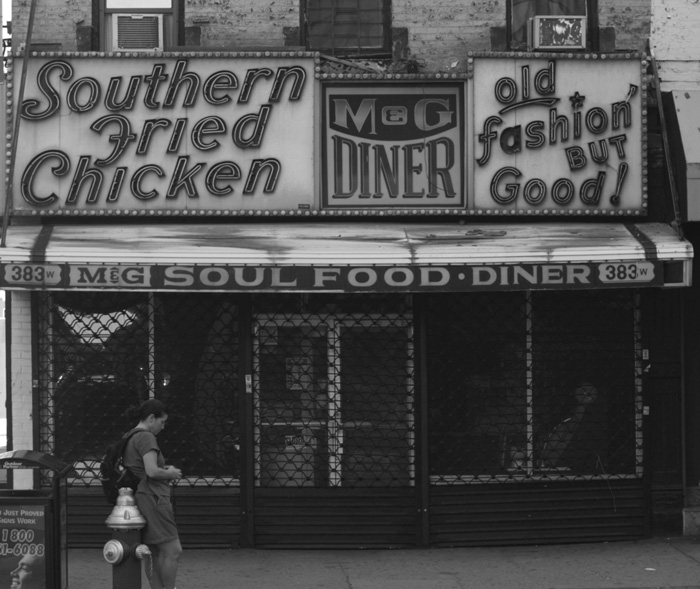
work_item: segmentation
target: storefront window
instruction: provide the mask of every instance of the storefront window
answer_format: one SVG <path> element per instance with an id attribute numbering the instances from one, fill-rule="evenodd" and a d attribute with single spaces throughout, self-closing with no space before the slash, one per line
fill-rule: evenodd
<path id="1" fill-rule="evenodd" d="M 510 293 L 483 295 L 438 295 L 431 298 L 428 341 L 430 472 L 435 483 L 494 479 L 517 480 L 555 476 L 587 477 L 612 475 L 637 476 L 640 460 L 637 424 L 639 406 L 635 339 L 637 335 L 634 299 L 630 292 Z"/>
<path id="2" fill-rule="evenodd" d="M 608 293 L 576 292 L 566 294 L 538 293 L 533 296 L 532 331 L 533 380 L 532 395 L 535 468 L 548 469 L 578 474 L 636 474 L 635 418 L 637 393 L 635 383 L 635 326 L 633 301 L 629 293 Z"/>
<path id="3" fill-rule="evenodd" d="M 70 479 L 74 485 L 98 485 L 99 461 L 107 446 L 135 424 L 126 415 L 127 409 L 152 396 L 164 400 L 170 411 L 168 426 L 160 436 L 159 442 L 169 460 L 181 467 L 189 484 L 236 484 L 240 476 L 240 442 L 237 308 L 226 296 L 186 294 L 156 296 L 102 293 L 59 293 L 43 299 L 52 303 L 42 308 L 41 369 L 41 448 L 75 467 Z"/>
<path id="4" fill-rule="evenodd" d="M 164 400 L 172 413 L 159 443 L 170 460 L 181 467 L 189 484 L 239 485 L 243 455 L 251 456 L 253 484 L 259 487 L 409 487 L 416 484 L 417 448 L 425 444 L 431 481 L 439 484 L 487 481 L 537 480 L 548 477 L 635 477 L 641 474 L 639 331 L 635 293 L 630 290 L 435 294 L 419 298 L 424 328 L 417 342 L 412 299 L 401 295 L 255 295 L 250 316 L 242 322 L 237 296 L 207 293 L 154 294 L 58 293 L 42 297 L 40 350 L 41 448 L 76 466 L 72 484 L 98 484 L 96 465 L 106 446 L 133 425 L 125 416 L 126 409 L 151 396 Z M 251 429 L 243 431 L 243 390 L 251 395 Z M 416 423 L 422 413 L 416 407 L 426 407 L 428 438 L 418 439 Z M 242 354 L 250 354 L 250 368 L 242 375 Z M 241 324 L 250 324 L 251 333 L 242 333 Z M 424 368 L 421 381 L 416 376 L 418 364 Z"/>
<path id="5" fill-rule="evenodd" d="M 524 294 L 485 293 L 469 295 L 434 295 L 429 298 L 427 322 L 427 359 L 430 465 L 430 474 L 451 476 L 489 477 L 507 472 L 511 459 L 511 448 L 527 447 L 530 436 L 528 425 L 531 420 L 531 405 L 527 393 L 528 358 L 527 301 Z"/>
<path id="6" fill-rule="evenodd" d="M 47 411 L 42 420 L 42 434 L 51 445 L 50 451 L 66 462 L 71 463 L 88 479 L 95 479 L 94 465 L 103 454 L 106 446 L 123 433 L 127 425 L 125 411 L 148 397 L 148 305 L 146 296 L 99 295 L 63 293 L 55 295 L 52 313 L 48 316 L 52 339 L 44 349 L 49 363 L 42 379 L 44 392 L 51 395 L 47 399 Z"/>
<path id="7" fill-rule="evenodd" d="M 166 429 L 160 434 L 161 444 L 169 459 L 181 468 L 188 482 L 196 484 L 236 484 L 240 477 L 241 431 L 239 404 L 240 400 L 240 337 L 238 307 L 231 296 L 193 293 L 189 294 L 162 294 L 155 297 L 153 329 L 154 353 L 154 388 L 156 396 L 165 401 L 171 411 Z"/>

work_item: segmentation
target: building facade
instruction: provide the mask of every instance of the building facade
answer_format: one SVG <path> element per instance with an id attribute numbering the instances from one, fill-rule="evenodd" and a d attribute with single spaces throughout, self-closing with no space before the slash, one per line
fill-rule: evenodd
<path id="1" fill-rule="evenodd" d="M 7 290 L 11 448 L 38 448 L 70 464 L 68 538 L 72 547 L 103 544 L 105 504 L 96 471 L 103 448 L 132 425 L 124 419 L 126 408 L 152 396 L 165 400 L 172 412 L 160 443 L 168 460 L 185 472 L 173 495 L 185 545 L 280 547 L 412 547 L 629 539 L 679 525 L 687 488 L 684 458 L 684 293 L 692 283 L 693 245 L 683 234 L 656 60 L 645 51 L 653 21 L 651 2 L 570 1 L 449 2 L 217 2 L 108 0 L 60 2 L 37 0 L 13 5 L 13 53 L 8 70 L 7 186 L 0 263 L 0 287 Z M 46 485 L 48 474 L 15 472 L 10 479 L 15 489 Z"/>
<path id="2" fill-rule="evenodd" d="M 697 182 L 698 142 L 697 131 L 698 115 L 695 106 L 700 96 L 697 51 L 698 43 L 693 33 L 699 14 L 691 3 L 653 2 L 652 33 L 650 43 L 657 60 L 664 107 L 663 112 L 668 124 L 670 166 L 678 192 L 678 199 L 685 237 L 696 247 L 698 243 L 698 202 L 699 194 Z M 698 343 L 697 285 L 684 291 L 684 336 L 683 340 L 684 360 L 684 428 L 688 433 L 685 443 L 685 483 L 683 529 L 686 534 L 698 534 L 700 496 L 699 488 L 700 470 L 700 438 L 693 434 L 695 425 L 700 417 L 697 392 L 699 384 L 697 365 Z"/>

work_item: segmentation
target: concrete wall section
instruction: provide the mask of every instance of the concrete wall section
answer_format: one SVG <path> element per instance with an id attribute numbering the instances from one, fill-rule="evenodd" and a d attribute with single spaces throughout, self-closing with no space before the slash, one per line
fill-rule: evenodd
<path id="1" fill-rule="evenodd" d="M 700 3 L 696 0 L 652 0 L 653 11 L 650 42 L 655 57 L 659 63 L 659 70 L 663 91 L 682 90 L 700 90 L 700 63 L 698 59 L 700 52 Z"/>
<path id="2" fill-rule="evenodd" d="M 33 449 L 34 427 L 32 383 L 32 351 L 31 292 L 8 292 L 6 296 L 11 297 L 11 312 L 8 320 L 10 321 L 11 353 L 10 371 L 12 419 L 12 449 Z M 32 488 L 33 480 L 33 471 L 22 469 L 14 471 L 14 487 L 19 489 Z"/>

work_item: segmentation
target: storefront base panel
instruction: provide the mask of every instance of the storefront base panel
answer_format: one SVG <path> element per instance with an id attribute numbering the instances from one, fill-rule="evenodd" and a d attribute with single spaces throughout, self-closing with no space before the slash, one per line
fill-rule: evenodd
<path id="1" fill-rule="evenodd" d="M 186 487 L 176 489 L 173 494 L 173 501 L 178 528 L 183 546 L 198 547 L 238 547 L 241 534 L 241 520 L 240 493 L 238 488 L 213 487 L 209 488 Z"/>
<path id="2" fill-rule="evenodd" d="M 523 485 L 448 486 L 431 488 L 430 501 L 430 544 L 434 547 L 441 547 L 561 543 L 636 539 L 649 534 L 648 511 L 641 481 L 612 481 L 530 483 Z"/>
<path id="3" fill-rule="evenodd" d="M 417 543 L 417 529 L 415 489 L 370 489 L 365 490 L 315 489 L 293 491 L 287 490 L 261 490 L 255 494 L 255 548 L 398 548 L 415 547 Z"/>
<path id="4" fill-rule="evenodd" d="M 183 546 L 203 548 L 216 547 L 234 547 L 239 545 L 241 527 L 240 508 L 240 496 L 238 488 L 195 488 L 176 489 L 173 498 L 178 526 Z M 101 488 L 87 488 L 83 489 L 71 488 L 68 494 L 67 521 L 68 521 L 67 542 L 69 548 L 102 548 L 105 542 L 112 537 L 112 531 L 104 524 L 111 511 L 111 506 L 107 503 Z"/>
<path id="5" fill-rule="evenodd" d="M 430 488 L 430 547 L 443 547 L 590 542 L 639 539 L 650 534 L 648 510 L 641 481 L 570 482 L 520 485 L 450 486 Z M 254 502 L 253 539 L 255 548 L 282 549 L 411 548 L 419 545 L 420 534 L 414 489 L 336 489 L 272 490 L 256 490 Z M 241 546 L 242 529 L 240 494 L 237 488 L 191 488 L 175 490 L 174 502 L 183 546 L 193 548 Z M 111 510 L 100 489 L 70 489 L 68 503 L 68 547 L 73 548 L 101 548 L 113 533 L 104 524 Z"/>

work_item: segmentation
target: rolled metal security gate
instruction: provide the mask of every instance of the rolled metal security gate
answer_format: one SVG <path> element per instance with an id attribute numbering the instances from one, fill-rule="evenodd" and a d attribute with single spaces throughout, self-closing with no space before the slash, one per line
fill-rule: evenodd
<path id="1" fill-rule="evenodd" d="M 631 291 L 490 293 L 466 296 L 438 295 L 427 300 L 426 321 L 429 474 L 430 478 L 430 545 L 483 545 L 493 543 L 532 543 L 638 537 L 646 532 L 648 511 L 645 506 L 643 473 L 641 332 L 638 295 Z"/>
<path id="2" fill-rule="evenodd" d="M 356 297 L 255 297 L 253 304 L 253 377 L 255 476 L 255 544 L 262 546 L 415 546 L 415 468 L 416 454 L 415 401 L 415 359 L 413 325 L 409 296 L 376 296 Z"/>
<path id="3" fill-rule="evenodd" d="M 103 539 L 104 504 L 96 476 L 97 461 L 107 444 L 132 424 L 121 417 L 126 408 L 151 395 L 166 400 L 172 411 L 160 443 L 169 461 L 181 466 L 186 475 L 174 493 L 184 542 L 196 545 L 254 545 L 262 547 L 454 545 L 631 537 L 644 534 L 646 501 L 643 488 L 640 319 L 637 293 L 631 290 L 411 295 L 286 295 L 63 293 L 38 295 L 39 344 L 38 357 L 41 448 L 74 465 L 70 478 L 71 545 L 98 545 Z"/>
<path id="4" fill-rule="evenodd" d="M 134 425 L 124 412 L 152 395 L 165 401 L 171 412 L 165 429 L 158 440 L 168 461 L 181 467 L 186 476 L 173 493 L 181 532 L 188 542 L 204 545 L 236 544 L 240 533 L 240 449 L 239 373 L 240 369 L 239 314 L 237 303 L 224 295 L 159 295 L 97 292 L 91 293 L 57 293 L 39 296 L 39 336 L 40 445 L 75 467 L 69 477 L 69 544 L 90 546 L 103 540 L 105 502 L 99 484 L 99 460 L 108 444 Z"/>

